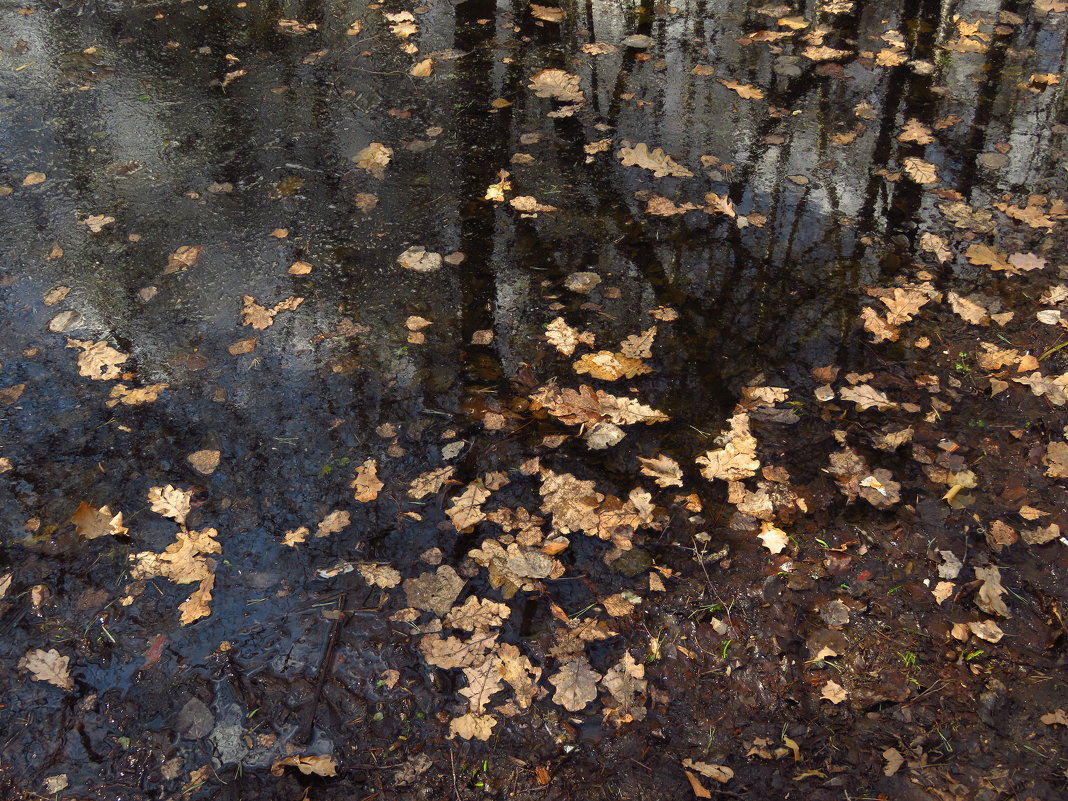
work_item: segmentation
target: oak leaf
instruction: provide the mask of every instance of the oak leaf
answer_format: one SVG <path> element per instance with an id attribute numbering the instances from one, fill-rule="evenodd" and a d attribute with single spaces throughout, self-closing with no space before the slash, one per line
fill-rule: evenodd
<path id="1" fill-rule="evenodd" d="M 662 148 L 658 147 L 650 151 L 648 145 L 644 143 L 639 143 L 633 147 L 622 146 L 617 154 L 622 166 L 637 166 L 652 171 L 654 177 L 658 178 L 667 176 L 680 177 L 694 177 L 692 172 L 672 159 Z"/>
<path id="2" fill-rule="evenodd" d="M 211 615 L 209 604 L 212 599 L 212 592 L 215 582 L 215 574 L 210 574 L 201 580 L 198 589 L 193 592 L 186 601 L 179 605 L 181 625 L 188 625 L 196 620 Z"/>
<path id="3" fill-rule="evenodd" d="M 576 361 L 573 366 L 576 373 L 581 374 L 588 374 L 593 378 L 608 381 L 612 381 L 622 378 L 634 378 L 635 376 L 651 372 L 651 368 L 639 359 L 628 357 L 620 353 L 615 353 L 608 351 L 601 351 L 594 353 L 586 354 Z"/>
<path id="4" fill-rule="evenodd" d="M 440 253 L 428 251 L 424 246 L 412 246 L 405 251 L 397 258 L 397 262 L 406 269 L 421 273 L 435 272 L 443 265 L 443 259 Z"/>
<path id="5" fill-rule="evenodd" d="M 761 90 L 753 86 L 723 79 L 717 79 L 718 82 L 727 88 L 737 93 L 742 99 L 763 99 L 765 95 Z"/>
<path id="6" fill-rule="evenodd" d="M 339 532 L 350 524 L 350 512 L 342 510 L 335 510 L 327 515 L 319 524 L 315 536 L 321 538 L 328 536 L 333 533 Z"/>
<path id="7" fill-rule="evenodd" d="M 440 616 L 446 615 L 466 583 L 450 565 L 440 565 L 435 572 L 425 572 L 417 578 L 408 579 L 404 583 L 404 590 L 408 606 L 433 612 Z"/>
<path id="8" fill-rule="evenodd" d="M 96 380 L 111 380 L 119 377 L 121 373 L 118 366 L 125 363 L 129 356 L 113 348 L 104 341 L 97 341 L 79 340 L 68 338 L 66 347 L 82 349 L 78 359 L 78 367 L 80 375 Z"/>
<path id="9" fill-rule="evenodd" d="M 357 563 L 355 566 L 368 585 L 388 589 L 396 586 L 401 580 L 401 574 L 391 566 L 373 563 Z"/>
<path id="10" fill-rule="evenodd" d="M 355 492 L 354 498 L 360 502 L 367 503 L 375 500 L 378 496 L 379 491 L 384 487 L 384 483 L 377 478 L 377 463 L 375 459 L 369 458 L 356 469 L 355 476 L 350 486 Z"/>
<path id="11" fill-rule="evenodd" d="M 147 498 L 151 505 L 151 510 L 165 517 L 171 518 L 181 525 L 185 524 L 186 518 L 191 508 L 192 490 L 181 490 L 169 484 L 163 487 L 151 487 L 148 492 Z"/>
<path id="12" fill-rule="evenodd" d="M 580 657 L 562 665 L 559 671 L 548 680 L 556 689 L 552 698 L 553 702 L 572 712 L 578 711 L 597 698 L 597 682 L 601 679 L 601 675 L 591 669 L 585 657 Z"/>
<path id="13" fill-rule="evenodd" d="M 90 540 L 105 536 L 122 536 L 128 534 L 128 528 L 123 526 L 123 514 L 119 512 L 113 515 L 107 505 L 103 506 L 98 510 L 93 508 L 89 503 L 81 502 L 69 521 L 75 525 L 77 534 L 83 538 Z"/>
<path id="14" fill-rule="evenodd" d="M 655 457 L 651 458 L 637 457 L 642 465 L 641 473 L 654 478 L 655 483 L 660 487 L 683 486 L 683 479 L 681 467 L 673 458 L 660 453 Z"/>
<path id="15" fill-rule="evenodd" d="M 915 157 L 906 157 L 902 162 L 906 175 L 915 182 L 924 185 L 936 184 L 938 181 L 937 173 L 935 165 Z"/>
<path id="16" fill-rule="evenodd" d="M 533 89 L 536 95 L 543 98 L 550 98 L 568 103 L 585 103 L 585 96 L 577 76 L 560 69 L 544 69 L 532 75 L 528 88 Z"/>
<path id="17" fill-rule="evenodd" d="M 504 620 L 509 617 L 511 610 L 509 605 L 470 595 L 462 606 L 456 606 L 450 609 L 443 621 L 443 625 L 468 631 L 485 631 L 500 626 Z"/>
<path id="18" fill-rule="evenodd" d="M 354 158 L 357 167 L 368 171 L 377 179 L 382 180 L 385 176 L 384 170 L 391 161 L 394 151 L 390 148 L 378 142 L 372 142 L 358 153 Z"/>
<path id="19" fill-rule="evenodd" d="M 69 666 L 70 658 L 61 654 L 55 649 L 46 650 L 40 649 L 32 649 L 27 652 L 19 662 L 19 668 L 31 672 L 35 680 L 44 681 L 66 690 L 72 690 L 74 685 L 69 673 Z"/>
<path id="20" fill-rule="evenodd" d="M 336 776 L 337 763 L 332 757 L 325 755 L 295 755 L 275 760 L 271 766 L 271 773 L 275 776 L 283 775 L 285 766 L 292 766 L 297 768 L 301 774 L 328 777 Z"/>
<path id="21" fill-rule="evenodd" d="M 546 326 L 545 339 L 556 348 L 559 353 L 566 356 L 572 355 L 579 344 L 584 344 L 592 348 L 595 341 L 594 334 L 590 332 L 580 332 L 566 323 L 562 317 L 557 317 Z"/>
<path id="22" fill-rule="evenodd" d="M 481 504 L 490 496 L 491 492 L 481 481 L 474 481 L 459 495 L 455 497 L 452 504 L 446 512 L 457 531 L 462 531 L 478 524 L 486 518 L 486 512 L 481 508 Z"/>
<path id="23" fill-rule="evenodd" d="M 493 728 L 499 720 L 491 715 L 478 715 L 469 712 L 461 717 L 451 720 L 449 727 L 449 740 L 458 737 L 468 740 L 473 739 L 488 741 L 492 733 Z"/>

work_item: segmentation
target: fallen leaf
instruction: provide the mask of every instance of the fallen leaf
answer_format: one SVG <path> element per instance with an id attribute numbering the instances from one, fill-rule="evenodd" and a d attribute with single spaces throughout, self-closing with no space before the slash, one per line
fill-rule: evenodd
<path id="1" fill-rule="evenodd" d="M 223 550 L 216 538 L 218 533 L 215 529 L 208 528 L 202 531 L 182 530 L 177 532 L 176 541 L 168 546 L 163 552 L 157 553 L 149 551 L 134 554 L 129 557 L 131 565 L 130 572 L 133 579 L 141 579 L 155 576 L 160 576 L 179 584 L 201 582 L 214 572 L 215 561 L 204 554 L 219 554 Z"/>
<path id="2" fill-rule="evenodd" d="M 566 17 L 566 11 L 560 8 L 548 7 L 532 3 L 531 2 L 530 7 L 532 16 L 540 20 L 557 23 L 562 22 Z"/>
<path id="3" fill-rule="evenodd" d="M 843 400 L 854 402 L 860 412 L 874 407 L 881 411 L 894 408 L 896 404 L 890 401 L 884 393 L 867 384 L 861 384 L 855 387 L 845 387 L 840 390 L 840 394 Z"/>
<path id="4" fill-rule="evenodd" d="M 929 144 L 935 141 L 934 137 L 931 134 L 931 129 L 914 117 L 908 119 L 897 139 L 903 142 L 913 142 L 923 145 Z"/>
<path id="5" fill-rule="evenodd" d="M 408 606 L 433 612 L 440 616 L 446 616 L 466 582 L 449 565 L 442 565 L 434 572 L 425 572 L 417 578 L 408 579 L 403 583 Z"/>
<path id="6" fill-rule="evenodd" d="M 639 359 L 630 358 L 626 356 L 608 351 L 602 351 L 594 353 L 586 354 L 576 361 L 572 367 L 577 374 L 589 374 L 592 378 L 608 381 L 613 381 L 622 378 L 630 378 L 651 372 L 651 368 Z"/>
<path id="7" fill-rule="evenodd" d="M 1068 716 L 1063 709 L 1058 708 L 1055 712 L 1045 714 L 1040 717 L 1040 721 L 1046 725 L 1058 725 L 1068 727 Z"/>
<path id="8" fill-rule="evenodd" d="M 915 157 L 906 157 L 902 162 L 906 175 L 915 182 L 924 185 L 928 185 L 938 183 L 938 179 L 935 165 Z"/>
<path id="9" fill-rule="evenodd" d="M 180 615 L 179 621 L 181 625 L 187 625 L 199 619 L 209 616 L 211 612 L 209 604 L 212 599 L 212 592 L 215 582 L 215 574 L 210 574 L 201 580 L 198 588 L 183 603 L 179 605 Z"/>
<path id="10" fill-rule="evenodd" d="M 660 487 L 683 486 L 683 479 L 681 467 L 673 458 L 660 453 L 655 457 L 651 458 L 637 457 L 642 465 L 641 473 L 654 478 L 655 483 Z"/>
<path id="11" fill-rule="evenodd" d="M 426 78 L 431 76 L 433 72 L 433 58 L 426 58 L 413 65 L 408 74 L 416 78 Z"/>
<path id="12" fill-rule="evenodd" d="M 449 740 L 458 737 L 467 740 L 475 739 L 483 741 L 488 741 L 498 720 L 491 715 L 478 715 L 470 712 L 450 721 L 449 728 Z"/>
<path id="13" fill-rule="evenodd" d="M 173 519 L 181 525 L 185 524 L 186 518 L 191 508 L 192 490 L 183 491 L 169 484 L 164 487 L 155 486 L 149 489 L 147 498 L 151 505 L 151 510 L 163 516 Z"/>
<path id="14" fill-rule="evenodd" d="M 450 479 L 456 468 L 452 466 L 445 466 L 422 474 L 412 481 L 407 494 L 414 499 L 421 499 L 431 494 L 436 494 Z"/>
<path id="15" fill-rule="evenodd" d="M 333 758 L 327 755 L 295 755 L 275 760 L 271 766 L 271 774 L 275 776 L 283 776 L 285 766 L 294 766 L 304 775 L 314 775 L 326 777 L 332 777 L 337 775 L 337 763 Z"/>
<path id="16" fill-rule="evenodd" d="M 674 161 L 663 149 L 658 147 L 651 151 L 646 143 L 639 143 L 632 148 L 625 146 L 621 147 L 617 154 L 622 166 L 638 166 L 653 172 L 653 176 L 658 178 L 667 176 L 682 177 L 693 177 L 693 173 L 683 166 Z"/>
<path id="17" fill-rule="evenodd" d="M 104 341 L 77 340 L 68 338 L 66 347 L 71 348 L 78 348 L 82 351 L 78 358 L 78 367 L 80 375 L 96 380 L 112 380 L 117 378 L 122 374 L 118 366 L 126 362 L 129 356 L 113 348 Z"/>
<path id="18" fill-rule="evenodd" d="M 131 388 L 121 383 L 112 387 L 105 405 L 110 408 L 120 403 L 124 405 L 133 406 L 156 401 L 169 384 L 165 383 L 152 384 L 141 388 Z"/>
<path id="19" fill-rule="evenodd" d="M 368 585 L 388 589 L 395 587 L 401 581 L 402 575 L 395 569 L 388 565 L 373 563 L 357 563 L 355 566 Z"/>
<path id="20" fill-rule="evenodd" d="M 219 465 L 221 453 L 219 450 L 207 449 L 194 452 L 187 456 L 187 461 L 192 465 L 195 470 L 203 475 L 211 475 Z"/>
<path id="21" fill-rule="evenodd" d="M 354 158 L 357 167 L 368 171 L 376 178 L 382 181 L 385 177 L 385 169 L 391 161 L 394 150 L 378 142 L 372 142 L 361 150 Z"/>
<path id="22" fill-rule="evenodd" d="M 1045 454 L 1041 462 L 1048 467 L 1045 472 L 1047 476 L 1058 479 L 1068 478 L 1068 442 L 1063 442 L 1053 441 L 1047 446 Z"/>
<path id="23" fill-rule="evenodd" d="M 476 525 L 486 518 L 486 513 L 482 510 L 481 505 L 492 492 L 484 486 L 481 481 L 474 481 L 461 494 L 455 497 L 452 504 L 446 511 L 457 531 L 462 531 Z"/>
<path id="24" fill-rule="evenodd" d="M 105 226 L 115 222 L 115 218 L 108 215 L 89 215 L 79 223 L 87 226 L 92 233 L 99 233 Z"/>
<path id="25" fill-rule="evenodd" d="M 765 95 L 760 89 L 752 86 L 722 79 L 717 79 L 718 82 L 727 88 L 737 93 L 742 99 L 764 99 Z"/>
<path id="26" fill-rule="evenodd" d="M 899 769 L 904 763 L 904 758 L 896 748 L 887 748 L 881 753 L 886 762 L 883 772 L 886 777 L 895 775 Z"/>
<path id="27" fill-rule="evenodd" d="M 435 272 L 442 266 L 443 260 L 441 254 L 428 251 L 422 246 L 412 246 L 405 251 L 397 258 L 397 262 L 406 269 L 421 273 Z"/>
<path id="28" fill-rule="evenodd" d="M 123 516 L 121 512 L 113 515 L 108 506 L 102 506 L 98 511 L 89 504 L 81 502 L 69 521 L 74 524 L 78 535 L 85 539 L 90 540 L 105 536 L 125 536 L 129 529 L 123 526 Z"/>
<path id="29" fill-rule="evenodd" d="M 786 533 L 772 524 L 766 521 L 762 523 L 762 528 L 761 532 L 758 536 L 764 547 L 768 549 L 772 554 L 777 554 L 783 551 L 789 545 L 789 538 Z"/>
<path id="30" fill-rule="evenodd" d="M 44 182 L 47 178 L 45 173 L 41 172 L 29 172 L 22 181 L 22 186 L 30 186 L 37 185 Z"/>
<path id="31" fill-rule="evenodd" d="M 508 202 L 511 206 L 518 211 L 525 213 L 554 212 L 559 210 L 557 207 L 539 202 L 532 196 L 519 196 L 511 198 Z"/>
<path id="32" fill-rule="evenodd" d="M 562 317 L 557 317 L 546 326 L 545 339 L 556 348 L 558 352 L 566 356 L 572 355 L 579 344 L 584 344 L 590 347 L 594 347 L 594 335 L 589 332 L 580 332 L 566 323 Z"/>
<path id="33" fill-rule="evenodd" d="M 726 766 L 703 762 L 696 762 L 688 758 L 682 761 L 683 767 L 696 772 L 721 784 L 729 782 L 735 775 L 733 770 Z"/>
<path id="34" fill-rule="evenodd" d="M 304 543 L 311 532 L 309 528 L 302 526 L 296 529 L 288 530 L 284 533 L 283 540 L 283 544 L 290 547 L 294 547 L 299 544 Z"/>
<path id="35" fill-rule="evenodd" d="M 597 682 L 601 679 L 601 675 L 591 669 L 588 662 L 583 656 L 562 665 L 560 670 L 548 680 L 556 689 L 552 701 L 572 712 L 581 710 L 590 702 L 597 698 Z"/>
<path id="36" fill-rule="evenodd" d="M 62 655 L 56 650 L 30 649 L 19 662 L 19 668 L 31 672 L 35 680 L 44 681 L 66 690 L 72 690 L 74 685 L 69 672 L 69 666 L 70 658 Z"/>
<path id="37" fill-rule="evenodd" d="M 315 536 L 318 538 L 323 538 L 331 534 L 340 532 L 351 523 L 350 512 L 342 510 L 335 510 L 328 514 L 319 524 Z"/>
<path id="38" fill-rule="evenodd" d="M 349 486 L 356 491 L 354 496 L 356 500 L 365 503 L 373 501 L 377 498 L 380 490 L 385 486 L 377 477 L 377 463 L 375 459 L 369 458 L 356 469 L 354 481 Z"/>
<path id="39" fill-rule="evenodd" d="M 825 699 L 836 705 L 848 699 L 848 693 L 843 687 L 832 680 L 828 680 L 822 689 L 820 699 Z"/>
<path id="40" fill-rule="evenodd" d="M 976 567 L 974 572 L 977 579 L 983 581 L 976 596 L 976 605 L 985 612 L 1005 618 L 1011 617 L 1008 609 L 1001 597 L 1006 591 L 1001 584 L 999 568 L 993 566 L 988 567 Z"/>
<path id="41" fill-rule="evenodd" d="M 533 89 L 537 96 L 543 98 L 550 98 L 569 103 L 585 103 L 585 96 L 578 77 L 560 69 L 544 69 L 531 76 L 528 88 Z"/>
<path id="42" fill-rule="evenodd" d="M 177 248 L 176 251 L 168 256 L 168 261 L 163 273 L 165 275 L 185 270 L 196 265 L 204 248 L 198 245 L 194 246 L 185 245 Z"/>
<path id="43" fill-rule="evenodd" d="M 710 480 L 718 480 L 735 481 L 753 476 L 760 467 L 760 463 L 756 456 L 756 441 L 749 430 L 749 414 L 736 414 L 728 420 L 729 430 L 722 435 L 727 437 L 727 441 L 721 449 L 708 451 L 695 460 L 700 467 L 702 476 Z"/>

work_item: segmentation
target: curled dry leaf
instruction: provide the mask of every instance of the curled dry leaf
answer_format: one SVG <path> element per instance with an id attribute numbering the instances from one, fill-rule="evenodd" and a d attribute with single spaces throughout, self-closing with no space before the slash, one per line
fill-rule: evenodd
<path id="1" fill-rule="evenodd" d="M 122 525 L 124 515 L 120 512 L 113 515 L 108 506 L 102 506 L 99 510 L 95 509 L 89 504 L 81 502 L 69 521 L 74 524 L 78 535 L 85 539 L 91 540 L 104 536 L 122 536 L 128 534 L 128 529 Z"/>
<path id="2" fill-rule="evenodd" d="M 380 490 L 385 486 L 377 477 L 377 463 L 375 459 L 369 458 L 356 469 L 355 477 L 350 487 L 355 490 L 355 500 L 366 503 L 373 501 L 377 498 Z"/>
<path id="3" fill-rule="evenodd" d="M 69 657 L 62 655 L 55 649 L 46 650 L 40 649 L 32 649 L 26 653 L 19 662 L 19 668 L 30 672 L 35 680 L 44 681 L 66 690 L 72 690 L 74 685 L 69 673 Z"/>
<path id="4" fill-rule="evenodd" d="M 1005 618 L 1011 617 L 1009 610 L 1001 597 L 1007 590 L 1001 585 L 1000 570 L 995 566 L 975 568 L 975 575 L 982 583 L 976 596 L 976 605 L 985 612 Z"/>

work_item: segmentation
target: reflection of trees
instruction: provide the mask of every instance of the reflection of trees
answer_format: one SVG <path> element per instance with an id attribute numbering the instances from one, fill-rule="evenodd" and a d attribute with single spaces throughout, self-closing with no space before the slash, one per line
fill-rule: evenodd
<path id="1" fill-rule="evenodd" d="M 366 30 L 355 42 L 342 34 L 347 21 L 319 2 L 267 4 L 234 19 L 234 8 L 180 9 L 163 25 L 108 7 L 72 20 L 65 12 L 40 16 L 53 61 L 94 41 L 115 74 L 80 94 L 67 83 L 35 87 L 50 107 L 74 101 L 74 112 L 60 115 L 53 149 L 70 176 L 70 206 L 36 212 L 40 239 L 62 239 L 72 258 L 102 266 L 81 277 L 97 320 L 130 340 L 156 332 L 158 347 L 172 347 L 175 330 L 146 319 L 130 300 L 177 245 L 212 237 L 225 276 L 180 284 L 189 311 L 178 327 L 190 337 L 210 339 L 222 320 L 231 319 L 241 290 L 278 298 L 289 291 L 276 262 L 305 254 L 342 265 L 316 277 L 315 292 L 346 314 L 384 314 L 417 285 L 395 292 L 344 273 L 389 271 L 400 241 L 449 242 L 468 258 L 417 302 L 441 317 L 455 317 L 456 340 L 467 344 L 473 331 L 506 324 L 497 300 L 538 291 L 527 265 L 550 268 L 536 280 L 583 267 L 614 265 L 637 271 L 627 290 L 644 302 L 679 304 L 699 322 L 701 347 L 775 363 L 793 359 L 796 342 L 834 344 L 853 313 L 845 290 L 859 280 L 878 281 L 880 256 L 859 243 L 860 234 L 910 233 L 916 216 L 931 213 L 930 195 L 907 181 L 890 184 L 871 167 L 924 151 L 896 140 L 900 124 L 912 115 L 927 121 L 953 112 L 965 120 L 939 136 L 959 153 L 942 168 L 975 203 L 985 203 L 989 178 L 973 157 L 1001 139 L 1014 143 L 1010 181 L 1018 189 L 1038 172 L 1023 143 L 1049 144 L 1058 94 L 1020 92 L 1020 51 L 1034 47 L 1036 69 L 1058 72 L 1063 34 L 1042 33 L 1031 22 L 994 37 L 988 54 L 944 54 L 939 48 L 954 34 L 949 3 L 911 0 L 896 10 L 860 1 L 852 13 L 819 20 L 835 24 L 829 41 L 872 50 L 890 27 L 903 32 L 913 57 L 933 61 L 939 69 L 928 77 L 907 67 L 831 69 L 799 58 L 799 75 L 781 71 L 771 47 L 736 42 L 738 19 L 746 32 L 775 26 L 755 3 L 694 1 L 667 15 L 650 2 L 574 4 L 564 25 L 537 26 L 524 9 L 516 13 L 517 32 L 501 24 L 497 7 L 488 0 L 471 0 L 428 14 L 417 41 L 440 42 L 448 24 L 461 59 L 437 67 L 450 77 L 416 84 L 404 75 L 409 62 L 373 10 L 355 10 Z M 604 135 L 659 144 L 696 171 L 701 154 L 714 155 L 735 168 L 724 180 L 651 181 L 606 153 L 586 166 L 583 144 Z M 481 200 L 485 188 L 508 163 L 521 133 L 536 130 L 551 134 L 525 178 L 524 193 L 555 192 L 566 223 L 526 219 Z M 631 195 L 642 188 L 698 203 L 706 190 L 727 194 L 738 207 L 767 214 L 767 225 L 739 230 L 723 218 L 650 219 Z M 526 91 L 526 78 L 544 66 L 562 66 L 583 76 L 589 111 L 572 119 L 545 120 L 546 105 Z M 395 168 L 381 185 L 353 173 L 347 158 L 372 139 L 396 147 Z M 646 33 L 656 41 L 646 60 L 638 49 L 590 58 L 578 52 L 580 42 Z M 764 86 L 767 102 L 739 101 L 710 78 L 689 73 L 697 62 L 715 65 L 718 76 Z M 107 210 L 119 206 L 118 236 L 87 238 L 72 214 Z M 830 137 L 854 125 L 853 107 L 863 99 L 875 107 L 865 135 L 849 146 L 832 145 Z M 481 381 L 496 380 L 493 348 L 465 346 L 467 364 Z M 446 129 L 438 146 L 427 154 L 405 153 L 403 144 L 429 123 Z M 306 181 L 294 198 L 266 201 L 271 183 L 294 173 Z M 289 37 L 274 30 L 278 15 L 319 24 L 320 33 Z M 381 209 L 369 219 L 352 211 L 352 190 L 380 193 Z M 208 86 L 233 68 L 225 54 L 234 53 L 249 73 L 223 89 Z M 234 196 L 188 199 L 214 179 L 236 185 Z M 287 243 L 263 242 L 262 229 L 292 224 L 295 236 Z M 383 113 L 390 107 L 413 109 L 412 124 L 397 122 Z M 129 162 L 145 165 L 125 179 L 104 168 Z M 804 112 L 798 119 L 768 115 L 768 106 Z M 516 104 L 491 114 L 489 102 L 500 95 Z M 143 235 L 136 247 L 120 242 L 126 231 Z M 305 64 L 310 53 L 329 47 L 319 64 Z M 792 174 L 813 174 L 809 185 L 791 184 Z M 409 172 L 425 166 L 427 181 L 419 184 Z"/>

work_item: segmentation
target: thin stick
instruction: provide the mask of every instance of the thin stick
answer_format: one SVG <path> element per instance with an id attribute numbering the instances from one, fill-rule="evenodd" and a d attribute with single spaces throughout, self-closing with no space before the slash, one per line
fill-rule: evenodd
<path id="1" fill-rule="evenodd" d="M 313 732 L 315 719 L 326 677 L 332 666 L 334 649 L 345 619 L 344 610 L 347 599 L 347 593 L 342 592 L 338 598 L 337 605 L 338 616 L 333 622 L 319 667 L 316 686 L 307 720 L 296 738 L 296 743 L 307 744 L 310 740 Z"/>

